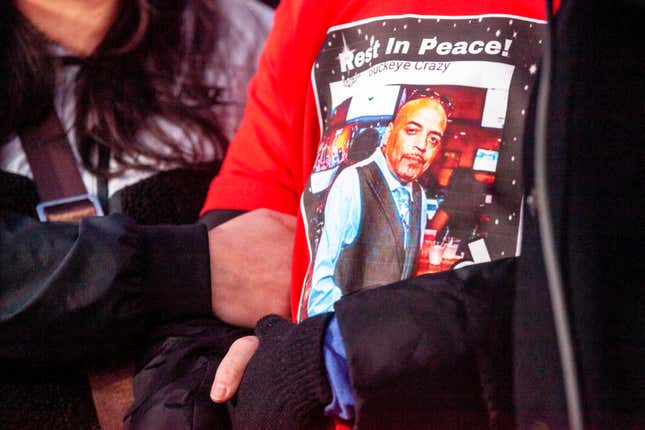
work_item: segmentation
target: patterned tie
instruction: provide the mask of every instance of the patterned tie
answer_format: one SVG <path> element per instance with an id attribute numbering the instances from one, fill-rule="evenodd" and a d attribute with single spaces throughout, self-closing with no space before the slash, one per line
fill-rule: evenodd
<path id="1" fill-rule="evenodd" d="M 410 205 L 410 195 L 408 190 L 404 187 L 400 187 L 394 190 L 394 196 L 396 203 L 401 223 L 404 229 L 404 245 L 407 246 L 409 233 L 410 229 L 409 219 Z"/>

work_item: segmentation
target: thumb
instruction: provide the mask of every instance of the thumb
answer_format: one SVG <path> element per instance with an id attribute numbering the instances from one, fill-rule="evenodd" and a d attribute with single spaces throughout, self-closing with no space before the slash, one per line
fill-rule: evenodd
<path id="1" fill-rule="evenodd" d="M 258 348 L 259 342 L 257 336 L 246 336 L 236 340 L 231 346 L 218 367 L 213 383 L 211 387 L 210 396 L 213 401 L 217 403 L 222 403 L 227 401 L 236 393 L 248 364 Z"/>

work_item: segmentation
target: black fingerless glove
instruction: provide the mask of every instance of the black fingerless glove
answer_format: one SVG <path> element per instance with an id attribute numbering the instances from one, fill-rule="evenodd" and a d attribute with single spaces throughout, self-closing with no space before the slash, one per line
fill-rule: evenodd
<path id="1" fill-rule="evenodd" d="M 332 314 L 328 313 L 307 319 L 299 324 L 294 324 L 280 317 L 273 315 L 265 317 L 259 321 L 256 327 L 256 333 L 260 341 L 259 348 L 248 365 L 236 397 L 231 401 L 231 414 L 234 429 L 270 430 L 307 429 L 324 429 L 329 427 L 330 418 L 324 416 L 324 408 L 330 402 L 332 397 L 326 373 L 323 354 L 323 342 L 326 327 Z"/>

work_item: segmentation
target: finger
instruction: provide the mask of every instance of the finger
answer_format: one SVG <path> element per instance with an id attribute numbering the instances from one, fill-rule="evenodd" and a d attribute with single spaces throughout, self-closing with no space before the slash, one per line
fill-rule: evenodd
<path id="1" fill-rule="evenodd" d="M 216 372 L 210 393 L 211 399 L 218 404 L 229 400 L 236 392 L 239 386 L 245 370 L 250 360 L 258 348 L 259 342 L 257 336 L 246 336 L 236 340 L 231 346 L 229 350 L 222 360 Z"/>

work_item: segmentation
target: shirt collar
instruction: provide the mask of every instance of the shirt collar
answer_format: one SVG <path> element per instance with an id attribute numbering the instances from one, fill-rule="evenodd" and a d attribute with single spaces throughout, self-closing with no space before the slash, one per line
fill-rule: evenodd
<path id="1" fill-rule="evenodd" d="M 388 187 L 391 192 L 398 188 L 402 187 L 407 189 L 412 199 L 412 186 L 411 182 L 406 184 L 401 183 L 398 179 L 390 170 L 388 166 L 384 155 L 380 147 L 378 147 L 372 156 L 373 160 L 381 171 L 385 179 L 386 183 Z"/>

